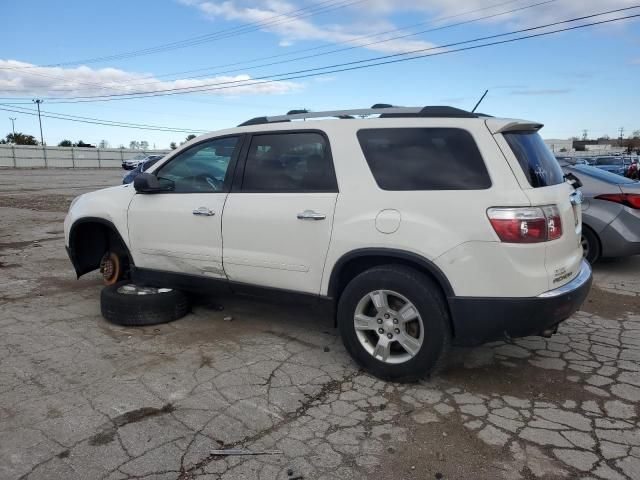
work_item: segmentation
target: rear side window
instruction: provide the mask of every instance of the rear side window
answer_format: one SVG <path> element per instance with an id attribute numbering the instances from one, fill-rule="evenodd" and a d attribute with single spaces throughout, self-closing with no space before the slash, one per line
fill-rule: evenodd
<path id="1" fill-rule="evenodd" d="M 278 193 L 297 192 L 337 192 L 337 183 L 328 144 L 323 135 L 313 132 L 296 132 L 292 133 L 266 134 L 253 135 L 247 157 L 241 191 L 250 192 Z"/>
<path id="2" fill-rule="evenodd" d="M 503 135 L 517 159 L 527 179 L 532 187 L 537 188 L 550 186 L 560 184 L 564 182 L 563 173 L 558 162 L 550 150 L 537 132 L 525 131 L 504 133 Z"/>
<path id="3" fill-rule="evenodd" d="M 391 128 L 387 129 L 364 129 L 357 132 L 358 139 L 366 160 L 379 187 L 384 190 L 406 191 L 413 190 L 475 190 L 491 188 L 491 181 L 482 157 L 471 134 L 465 130 L 453 128 Z"/>

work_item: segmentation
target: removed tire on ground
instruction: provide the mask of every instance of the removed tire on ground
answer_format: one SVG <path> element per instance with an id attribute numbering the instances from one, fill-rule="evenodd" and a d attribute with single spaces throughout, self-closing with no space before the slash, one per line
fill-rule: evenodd
<path id="1" fill-rule="evenodd" d="M 166 323 L 179 319 L 189 312 L 189 304 L 187 296 L 181 291 L 165 288 L 145 287 L 136 285 L 129 282 L 121 282 L 105 287 L 101 293 L 101 312 L 104 318 L 115 324 L 129 326 L 139 326 Z"/>

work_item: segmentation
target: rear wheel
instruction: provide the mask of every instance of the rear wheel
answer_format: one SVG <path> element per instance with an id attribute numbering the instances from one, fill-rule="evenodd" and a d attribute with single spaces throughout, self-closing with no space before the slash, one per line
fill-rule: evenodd
<path id="1" fill-rule="evenodd" d="M 413 381 L 436 371 L 441 364 L 448 349 L 451 337 L 447 312 L 442 294 L 438 286 L 426 276 L 410 268 L 397 265 L 389 265 L 370 269 L 355 277 L 345 288 L 338 305 L 338 324 L 345 347 L 358 363 L 375 376 L 400 381 Z"/>
<path id="2" fill-rule="evenodd" d="M 601 256 L 601 249 L 599 240 L 597 236 L 593 230 L 585 225 L 583 225 L 582 230 L 581 243 L 583 250 L 583 256 L 590 264 L 594 264 Z"/>

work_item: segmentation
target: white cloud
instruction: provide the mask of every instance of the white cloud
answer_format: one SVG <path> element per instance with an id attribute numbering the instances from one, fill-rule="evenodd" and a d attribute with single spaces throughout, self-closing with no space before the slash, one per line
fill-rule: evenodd
<path id="1" fill-rule="evenodd" d="M 130 72 L 113 68 L 94 69 L 84 66 L 73 68 L 49 67 L 40 67 L 27 63 L 14 60 L 0 60 L 0 94 L 4 96 L 14 96 L 33 95 L 61 97 L 92 95 L 103 95 L 155 91 L 177 88 L 204 87 L 211 87 L 228 82 L 239 82 L 230 84 L 234 87 L 198 92 L 202 94 L 230 96 L 229 95 L 279 94 L 298 90 L 302 85 L 287 81 L 279 81 L 271 83 L 256 83 L 248 73 L 231 76 L 218 76 L 206 78 L 163 81 L 146 74 Z"/>
<path id="2" fill-rule="evenodd" d="M 572 89 L 566 88 L 550 88 L 548 89 L 517 89 L 510 92 L 511 95 L 528 96 L 538 96 L 559 95 L 563 95 L 572 92 Z"/>
<path id="3" fill-rule="evenodd" d="M 438 18 L 457 15 L 463 12 L 482 9 L 487 9 L 465 17 L 465 19 L 483 16 L 519 8 L 535 2 L 509 2 L 507 0 L 370 0 L 366 2 L 366 11 L 373 15 L 406 12 L 422 12 Z M 556 0 L 551 3 L 513 13 L 486 21 L 531 24 L 529 23 L 543 24 L 549 21 L 560 20 L 637 5 L 635 0 L 584 0 Z M 493 5 L 497 7 L 488 10 L 488 8 Z M 364 5 L 359 6 L 364 9 Z"/>
<path id="4" fill-rule="evenodd" d="M 389 40 L 399 33 L 380 34 L 378 33 L 397 28 L 383 18 L 362 22 L 351 22 L 346 25 L 318 25 L 305 18 L 306 12 L 295 12 L 303 7 L 279 0 L 253 1 L 246 2 L 231 0 L 220 2 L 205 0 L 179 0 L 184 4 L 195 7 L 213 20 L 221 19 L 229 21 L 237 21 L 245 24 L 256 22 L 262 22 L 261 30 L 273 33 L 279 37 L 281 46 L 291 46 L 295 41 L 312 40 L 333 43 L 347 43 L 353 46 L 359 46 L 374 51 L 388 53 L 399 53 L 433 47 L 432 43 L 420 40 L 409 40 L 405 39 Z M 358 17 L 363 16 L 361 11 L 351 11 Z M 376 43 L 382 40 L 388 40 L 382 43 Z M 338 10 L 342 14 L 346 10 Z"/>
<path id="5" fill-rule="evenodd" d="M 323 16 L 302 18 L 306 15 L 297 11 L 314 3 L 296 4 L 283 0 L 177 0 L 181 3 L 197 8 L 213 21 L 219 19 L 243 23 L 266 22 L 260 29 L 272 33 L 279 37 L 281 46 L 290 46 L 294 41 L 311 40 L 337 43 L 346 42 L 369 50 L 386 53 L 398 53 L 433 47 L 428 34 L 424 34 L 422 39 L 398 39 L 371 45 L 366 44 L 397 36 L 398 32 L 379 35 L 375 33 L 398 28 L 388 20 L 391 16 L 404 15 L 412 19 L 406 23 L 429 22 L 436 26 L 468 20 L 509 11 L 530 5 L 524 2 L 501 0 L 369 0 L 355 3 L 345 8 L 332 12 L 323 18 L 340 18 L 340 24 L 319 25 Z M 501 24 L 508 28 L 519 28 L 542 24 L 635 5 L 637 0 L 554 0 L 547 4 L 502 15 L 481 21 L 486 23 Z M 623 12 L 607 17 L 598 17 L 597 20 L 622 16 Z M 364 40 L 361 36 L 370 36 Z"/>

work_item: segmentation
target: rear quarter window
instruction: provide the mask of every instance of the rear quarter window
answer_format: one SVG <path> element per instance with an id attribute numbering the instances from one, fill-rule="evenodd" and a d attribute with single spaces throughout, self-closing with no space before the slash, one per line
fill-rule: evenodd
<path id="1" fill-rule="evenodd" d="M 471 134 L 465 130 L 453 128 L 387 128 L 383 129 L 365 129 L 358 131 L 357 136 L 364 155 L 376 182 L 381 189 L 398 191 L 421 190 L 477 190 L 491 188 L 491 181 L 482 156 Z"/>
<path id="2" fill-rule="evenodd" d="M 560 184 L 564 182 L 564 178 L 562 170 L 557 160 L 537 132 L 527 131 L 506 132 L 503 135 L 519 163 L 527 179 L 532 187 L 537 188 L 545 187 Z"/>

